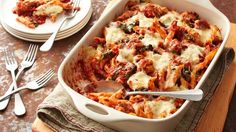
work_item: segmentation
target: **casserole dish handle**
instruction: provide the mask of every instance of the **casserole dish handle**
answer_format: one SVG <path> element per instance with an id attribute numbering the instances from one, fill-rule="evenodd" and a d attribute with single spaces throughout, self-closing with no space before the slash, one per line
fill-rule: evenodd
<path id="1" fill-rule="evenodd" d="M 192 3 L 195 3 L 196 4 L 204 7 L 211 10 L 215 10 L 214 11 L 219 13 L 220 11 L 209 1 L 211 0 L 186 0 Z"/>
<path id="2" fill-rule="evenodd" d="M 79 102 L 75 104 L 76 106 L 77 104 L 77 109 L 83 114 L 90 118 L 95 120 L 99 122 L 110 121 L 116 120 L 115 121 L 121 120 L 125 120 L 134 119 L 137 117 L 133 116 L 127 116 L 126 114 L 109 107 L 99 103 L 95 102 L 91 100 L 89 100 L 85 97 L 81 97 Z M 77 100 L 76 98 L 75 100 Z"/>

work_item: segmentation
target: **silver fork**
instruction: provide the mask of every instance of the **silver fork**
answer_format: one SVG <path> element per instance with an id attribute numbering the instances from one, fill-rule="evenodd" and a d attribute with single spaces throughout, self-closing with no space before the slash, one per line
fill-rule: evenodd
<path id="1" fill-rule="evenodd" d="M 14 53 L 9 51 L 10 50 L 4 49 L 4 55 L 6 67 L 7 70 L 11 72 L 12 80 L 13 88 L 16 89 L 17 89 L 17 85 L 16 80 L 15 71 L 18 67 L 17 60 L 16 62 Z M 18 112 L 24 112 L 25 110 L 25 108 L 22 100 L 19 94 L 15 96 L 15 100 L 17 100 L 17 106 L 21 106 L 22 107 L 18 107 L 21 111 Z"/>
<path id="2" fill-rule="evenodd" d="M 19 76 L 24 70 L 24 69 L 28 68 L 32 66 L 35 60 L 38 49 L 38 45 L 32 44 L 31 44 L 23 61 L 22 61 L 20 65 L 21 65 L 21 66 L 16 76 L 16 78 L 17 80 Z M 24 109 L 24 106 L 21 99 L 19 95 L 16 94 L 15 99 L 15 107 L 14 112 L 15 110 L 15 114 L 20 115 L 24 114 L 27 111 L 22 109 L 21 110 L 22 106 Z M 0 110 L 4 110 L 7 106 L 9 102 L 9 98 L 3 101 L 0 101 Z M 12 91 L 14 87 L 13 83 L 12 83 L 6 93 L 6 94 L 11 92 Z M 18 99 L 19 97 L 20 99 Z"/>
<path id="3" fill-rule="evenodd" d="M 80 0 L 73 0 L 73 7 L 71 12 L 67 15 L 66 16 L 61 22 L 58 27 L 53 33 L 47 41 L 40 47 L 40 51 L 44 51 L 45 52 L 50 50 L 53 44 L 57 34 L 60 30 L 62 26 L 67 19 L 71 19 L 75 16 L 78 11 L 76 8 L 76 6 L 77 8 L 80 2 Z"/>
<path id="4" fill-rule="evenodd" d="M 19 88 L 15 89 L 9 93 L 4 94 L 1 98 L 0 96 L 0 101 L 3 101 L 4 99 L 8 99 L 10 95 L 14 94 L 20 91 L 25 89 L 36 90 L 43 87 L 53 76 L 54 75 L 54 71 L 50 69 L 51 70 L 49 70 L 45 73 L 43 74 L 38 78 L 26 84 L 26 85 Z"/>

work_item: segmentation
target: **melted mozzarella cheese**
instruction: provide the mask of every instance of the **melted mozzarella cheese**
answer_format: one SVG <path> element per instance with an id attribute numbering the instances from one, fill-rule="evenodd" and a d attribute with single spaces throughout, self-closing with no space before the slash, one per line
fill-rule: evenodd
<path id="1" fill-rule="evenodd" d="M 109 27 L 117 27 L 118 29 L 119 25 L 117 22 L 110 22 L 109 25 Z"/>
<path id="2" fill-rule="evenodd" d="M 184 22 L 180 20 L 177 21 L 177 26 L 184 27 L 188 27 L 188 25 Z"/>
<path id="3" fill-rule="evenodd" d="M 42 2 L 46 3 L 50 1 L 46 0 L 24 0 L 23 2 L 27 3 L 28 2 Z"/>
<path id="4" fill-rule="evenodd" d="M 177 26 L 185 28 L 187 31 L 191 31 L 194 30 L 190 27 L 188 27 L 190 26 L 181 20 L 178 20 L 177 22 Z"/>
<path id="5" fill-rule="evenodd" d="M 168 73 L 166 79 L 165 83 L 165 87 L 169 89 L 169 88 L 173 88 L 175 85 L 175 81 L 174 80 L 176 77 L 176 70 L 171 70 L 170 72 L 172 73 Z"/>
<path id="6" fill-rule="evenodd" d="M 180 16 L 177 12 L 173 11 L 171 12 L 169 12 L 163 16 L 159 19 L 161 23 L 162 23 L 166 26 L 169 27 L 172 23 L 173 21 L 179 19 Z"/>
<path id="7" fill-rule="evenodd" d="M 147 27 L 145 28 L 150 27 L 154 24 L 153 23 L 154 19 L 152 18 L 148 18 L 142 13 L 138 13 L 138 14 L 131 17 L 132 18 L 127 19 L 126 24 L 132 24 L 136 22 L 138 19 L 139 23 L 139 27 Z"/>
<path id="8" fill-rule="evenodd" d="M 153 48 L 157 48 L 160 41 L 161 43 L 163 40 L 161 37 L 159 33 L 153 33 L 155 34 L 151 33 L 153 34 L 149 33 L 146 33 L 143 39 L 141 40 L 142 42 L 145 46 L 152 45 Z"/>
<path id="9" fill-rule="evenodd" d="M 146 6 L 148 4 L 144 3 L 141 3 L 138 5 L 140 10 L 143 10 Z"/>
<path id="10" fill-rule="evenodd" d="M 37 0 L 35 0 L 24 0 L 24 2 L 33 2 Z"/>
<path id="11" fill-rule="evenodd" d="M 138 111 L 140 108 L 140 104 L 138 103 L 134 103 L 132 106 L 134 109 L 137 114 L 138 112 Z"/>
<path id="12" fill-rule="evenodd" d="M 142 27 L 151 27 L 153 24 L 154 19 L 152 18 L 148 18 L 144 15 L 142 14 L 140 14 L 139 19 L 139 26 Z"/>
<path id="13" fill-rule="evenodd" d="M 95 50 L 92 46 L 90 46 L 82 48 L 83 51 L 81 52 L 85 53 L 84 56 L 85 54 L 84 59 L 90 60 L 89 59 L 94 57 L 96 55 L 100 53 L 96 52 L 99 50 Z"/>
<path id="14" fill-rule="evenodd" d="M 119 54 L 116 59 L 118 60 L 116 61 L 123 62 L 131 62 L 131 64 L 134 60 L 133 51 L 133 49 L 123 48 L 124 49 L 119 49 Z"/>
<path id="15" fill-rule="evenodd" d="M 154 62 L 158 60 L 159 60 L 161 55 L 157 54 L 153 53 L 155 52 L 149 51 L 148 50 L 146 57 L 145 58 L 152 60 Z"/>
<path id="16" fill-rule="evenodd" d="M 125 33 L 119 28 L 112 26 L 113 27 L 105 28 L 105 38 L 107 43 L 113 43 L 117 42 L 122 39 L 125 38 Z"/>
<path id="17" fill-rule="evenodd" d="M 197 45 L 192 44 L 190 45 L 189 45 L 187 49 L 184 51 L 182 53 L 180 57 L 181 57 L 181 60 L 185 61 L 183 62 L 187 62 L 189 61 L 194 63 L 194 64 L 198 63 L 200 59 L 199 56 L 203 54 L 202 53 L 204 50 L 204 48 Z"/>
<path id="18" fill-rule="evenodd" d="M 211 40 L 211 38 L 213 33 L 213 29 L 212 25 L 210 29 L 204 29 L 202 30 L 194 28 L 190 28 L 186 23 L 180 20 L 178 20 L 177 25 L 178 26 L 183 27 L 189 31 L 192 32 L 197 32 L 200 36 L 200 40 L 204 43 L 205 43 L 210 40 Z"/>
<path id="19" fill-rule="evenodd" d="M 63 7 L 62 7 L 58 5 L 53 5 L 50 1 L 49 3 L 39 6 L 34 13 L 36 15 L 50 15 L 48 16 L 53 15 L 59 14 L 63 12 Z"/>
<path id="20" fill-rule="evenodd" d="M 145 73 L 146 72 L 140 71 L 142 72 L 138 72 L 134 74 L 129 78 L 127 82 L 131 89 L 132 88 L 133 90 L 137 90 L 143 88 L 148 88 L 150 79 L 152 78 Z"/>
<path id="21" fill-rule="evenodd" d="M 150 51 L 148 52 L 147 53 L 147 54 L 145 58 L 150 59 L 148 60 L 152 60 L 154 68 L 157 68 L 159 64 L 158 65 L 158 61 L 161 57 L 161 55 L 157 54 L 153 53 L 155 52 Z"/>
<path id="22" fill-rule="evenodd" d="M 136 23 L 136 21 L 140 20 L 139 19 L 139 15 L 138 14 L 131 17 L 132 18 L 127 19 L 125 23 L 128 25 Z"/>
<path id="23" fill-rule="evenodd" d="M 201 41 L 204 43 L 205 43 L 210 40 L 211 40 L 212 34 L 212 30 L 210 29 L 198 30 L 200 29 L 193 29 L 198 33 L 199 33 Z"/>
<path id="24" fill-rule="evenodd" d="M 164 116 L 168 116 L 171 115 L 171 111 L 176 109 L 175 105 L 174 104 L 174 100 L 170 99 L 172 100 L 166 101 L 162 100 L 156 101 L 149 101 L 144 105 L 148 105 L 150 107 L 153 114 L 153 118 L 163 118 L 162 112 L 163 114 L 165 111 L 166 115 Z"/>
<path id="25" fill-rule="evenodd" d="M 172 55 L 168 53 L 167 54 L 166 52 L 162 54 L 160 58 L 159 60 L 158 58 L 158 60 L 154 62 L 154 67 L 156 70 L 160 70 L 164 69 L 168 67 L 172 59 Z"/>
<path id="26" fill-rule="evenodd" d="M 102 58 L 104 51 L 104 47 L 103 49 L 102 45 L 98 45 L 97 48 L 96 52 L 97 52 L 96 56 L 94 57 L 97 58 L 98 60 Z M 93 52 L 93 50 L 90 51 L 89 49 L 88 52 Z"/>

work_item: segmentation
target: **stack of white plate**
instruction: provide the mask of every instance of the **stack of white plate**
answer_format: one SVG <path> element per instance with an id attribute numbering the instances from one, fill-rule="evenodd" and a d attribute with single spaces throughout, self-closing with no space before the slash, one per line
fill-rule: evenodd
<path id="1" fill-rule="evenodd" d="M 51 35 L 59 25 L 61 21 L 65 15 L 61 14 L 54 23 L 47 19 L 45 24 L 40 25 L 34 29 L 29 28 L 22 24 L 16 20 L 17 16 L 16 14 L 13 14 L 13 8 L 15 7 L 18 0 L 1 0 L 0 7 L 0 12 L 1 10 L 0 16 L 0 20 L 2 25 L 5 30 L 11 34 L 16 37 L 27 41 L 40 42 L 45 42 Z M 67 20 L 63 25 L 61 29 L 57 35 L 56 40 L 60 40 L 70 36 L 74 34 L 83 28 L 88 22 L 92 14 L 92 11 L 91 0 L 80 0 L 80 6 L 79 4 L 80 9 L 74 18 L 70 19 Z"/>

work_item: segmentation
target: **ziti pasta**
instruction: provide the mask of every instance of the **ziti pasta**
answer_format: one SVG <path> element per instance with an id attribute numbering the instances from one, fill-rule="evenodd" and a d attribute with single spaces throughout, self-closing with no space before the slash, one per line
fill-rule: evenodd
<path id="1" fill-rule="evenodd" d="M 139 4 L 134 2 L 127 3 L 127 10 L 104 28 L 102 35 L 94 38 L 94 43 L 90 45 L 87 51 L 88 56 L 77 64 L 81 66 L 85 77 L 91 82 L 95 82 L 101 80 L 112 80 L 120 83 L 124 86 L 126 90 L 133 91 L 176 91 L 180 90 L 193 89 L 201 78 L 215 54 L 222 41 L 222 37 L 218 27 L 210 24 L 205 20 L 201 19 L 197 13 L 193 12 L 180 12 L 152 3 L 143 3 Z M 123 89 L 113 93 L 104 92 L 96 93 L 93 86 L 90 91 L 85 91 L 81 88 L 78 88 L 78 92 L 95 101 L 123 112 L 133 115 L 146 118 L 164 118 L 176 112 L 183 104 L 184 100 L 159 96 L 133 95 L 134 96 L 124 97 Z"/>

